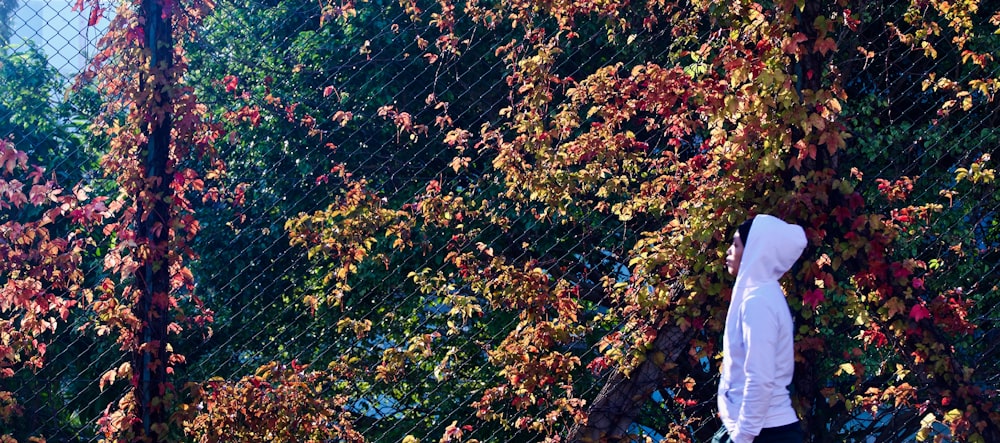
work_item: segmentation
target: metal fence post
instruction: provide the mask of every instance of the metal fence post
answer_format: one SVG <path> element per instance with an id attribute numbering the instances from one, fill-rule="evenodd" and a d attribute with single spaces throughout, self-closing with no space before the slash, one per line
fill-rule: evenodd
<path id="1" fill-rule="evenodd" d="M 172 51 L 171 22 L 164 17 L 162 0 L 143 0 L 141 14 L 145 21 L 144 36 L 150 59 L 149 70 L 140 87 L 154 89 L 147 96 L 147 102 L 137 104 L 148 112 L 149 125 L 144 128 L 147 138 L 146 152 L 140 154 L 140 161 L 144 162 L 147 196 L 139 196 L 139 210 L 136 215 L 140 244 L 149 245 L 149 255 L 138 274 L 140 297 L 134 309 L 138 319 L 142 322 L 139 345 L 133 356 L 133 370 L 137 379 L 137 415 L 141 420 L 134 433 L 153 441 L 162 439 L 169 414 L 162 399 L 167 387 L 166 350 L 169 282 L 168 235 L 169 206 L 163 198 L 169 193 L 169 182 L 166 172 L 170 143 L 171 124 L 169 71 L 173 64 Z"/>

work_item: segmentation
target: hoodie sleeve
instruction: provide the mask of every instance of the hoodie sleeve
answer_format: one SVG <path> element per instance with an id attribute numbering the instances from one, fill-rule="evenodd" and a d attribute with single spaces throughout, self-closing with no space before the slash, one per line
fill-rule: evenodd
<path id="1" fill-rule="evenodd" d="M 766 297 L 748 297 L 744 302 L 741 316 L 743 339 L 746 346 L 746 358 L 743 369 L 746 376 L 743 394 L 743 400 L 739 413 L 735 434 L 733 438 L 735 443 L 751 442 L 760 432 L 767 416 L 771 398 L 776 387 L 776 367 L 775 360 L 779 333 L 778 328 L 779 322 L 776 314 Z"/>

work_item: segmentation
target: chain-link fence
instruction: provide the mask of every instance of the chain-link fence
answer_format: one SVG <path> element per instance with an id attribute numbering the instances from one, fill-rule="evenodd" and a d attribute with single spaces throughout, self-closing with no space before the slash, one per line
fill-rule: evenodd
<path id="1" fill-rule="evenodd" d="M 463 4 L 406 2 L 217 1 L 183 44 L 187 85 L 204 108 L 224 171 L 204 179 L 225 197 L 192 202 L 198 224 L 189 266 L 198 296 L 215 318 L 205 327 L 188 324 L 170 338 L 173 351 L 184 356 L 169 377 L 183 404 L 195 396 L 192 383 L 206 382 L 206 394 L 177 411 L 169 439 L 192 438 L 198 415 L 213 409 L 225 384 L 247 399 L 232 411 L 231 429 L 254 428 L 250 410 L 292 419 L 261 422 L 274 428 L 303 426 L 316 401 L 346 414 L 342 423 L 326 415 L 321 428 L 354 431 L 372 441 L 539 441 L 568 432 L 583 420 L 572 411 L 603 412 L 632 439 L 708 441 L 720 424 L 715 415 L 719 330 L 707 326 L 718 312 L 705 307 L 702 326 L 675 332 L 650 318 L 647 332 L 632 330 L 627 300 L 615 292 L 636 279 L 638 246 L 670 221 L 664 215 L 626 216 L 524 191 L 503 169 L 491 130 L 503 128 L 501 138 L 521 135 L 518 98 L 532 93 L 519 78 L 536 62 L 561 81 L 550 93 L 567 97 L 580 81 L 612 65 L 625 74 L 637 67 L 686 60 L 685 72 L 731 69 L 677 53 L 699 45 L 678 37 L 683 26 L 705 29 L 698 39 L 707 45 L 731 30 L 709 21 L 690 23 L 678 12 L 671 23 L 640 23 L 644 6 L 635 6 L 628 27 L 596 12 L 561 30 L 555 17 L 528 31 L 502 10 L 489 19 L 471 20 Z M 909 3 L 852 5 L 822 19 L 838 25 L 835 54 L 823 52 L 823 83 L 837 82 L 845 93 L 838 119 L 851 137 L 837 155 L 817 156 L 854 182 L 872 212 L 921 220 L 902 232 L 891 253 L 924 263 L 899 275 L 915 291 L 925 284 L 952 298 L 969 301 L 967 319 L 979 327 L 937 349 L 912 351 L 953 355 L 974 379 L 941 381 L 956 390 L 933 398 L 959 397 L 958 386 L 995 391 L 999 248 L 996 187 L 987 176 L 1000 140 L 995 86 L 949 97 L 933 82 L 946 77 L 963 84 L 982 75 L 998 77 L 997 60 L 986 60 L 982 69 L 966 69 L 962 51 L 934 57 L 899 38 Z M 95 55 L 117 4 L 2 0 L 0 132 L 63 183 L 86 182 L 91 193 L 119 193 L 100 162 L 110 142 L 90 125 L 102 110 L 104 85 L 74 82 Z M 3 432 L 23 441 L 96 441 L 127 387 L 130 374 L 106 375 L 130 358 L 121 345 L 91 326 L 103 320 L 89 311 L 68 316 L 45 339 L 44 366 L 2 360 L 0 386 L 18 402 L 0 397 Z M 858 406 L 867 390 L 913 378 L 896 354 L 908 348 L 876 340 L 853 356 L 818 355 L 824 362 L 801 362 L 809 371 L 837 373 L 806 378 L 818 394 L 852 392 L 857 398 L 814 397 L 799 410 L 811 418 L 812 441 L 909 441 L 925 427 L 946 435 L 952 422 L 942 416 L 927 424 L 928 404 L 910 403 L 902 389 L 885 394 L 893 412 Z M 622 377 L 608 351 L 616 346 L 605 338 L 644 334 L 657 337 L 644 344 L 657 366 Z M 672 137 L 634 125 L 629 132 L 652 154 L 687 161 L 705 152 L 706 133 L 694 131 L 683 144 L 666 148 Z M 825 324 L 816 316 L 798 317 L 825 337 L 860 340 L 859 326 L 872 314 L 853 312 L 859 323 Z M 95 287 L 110 272 L 99 243 L 84 262 L 85 286 Z M 245 433 L 215 428 L 219 441 L 297 441 L 298 437 Z M 563 38 L 551 61 L 529 57 L 547 32 Z M 717 272 L 729 233 L 721 233 L 703 253 L 717 265 L 687 272 Z M 968 25 L 987 30 L 998 5 L 981 1 Z M 517 305 L 517 295 L 490 299 L 491 292 L 541 291 L 552 295 Z M 553 171 L 550 183 L 560 189 L 578 186 L 574 170 Z M 967 46 L 977 53 L 996 53 L 1000 40 L 987 36 Z M 568 191 L 567 195 L 619 204 L 626 198 Z M 3 221 L 20 221 L 32 213 L 6 208 Z M 908 203 L 879 199 L 891 189 L 901 189 Z M 312 370 L 329 371 L 321 381 L 294 379 Z M 581 153 L 580 163 L 605 161 L 600 152 Z M 618 388 L 628 393 L 627 406 L 609 399 Z M 199 308 L 183 300 L 176 308 L 190 316 Z M 282 413 L 265 407 L 271 401 L 295 407 Z M 200 160 L 178 160 L 185 168 L 206 169 Z M 543 117 L 556 120 L 562 109 L 554 102 Z M 805 66 L 798 78 L 821 77 Z M 625 183 L 627 192 L 655 192 Z M 670 17 L 651 5 L 650 17 Z M 716 274 L 709 283 L 725 286 Z"/>

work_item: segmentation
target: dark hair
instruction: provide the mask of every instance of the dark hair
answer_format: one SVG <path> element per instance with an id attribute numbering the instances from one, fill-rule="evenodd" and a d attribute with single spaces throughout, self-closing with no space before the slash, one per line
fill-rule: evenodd
<path id="1" fill-rule="evenodd" d="M 752 223 L 754 219 L 752 216 L 751 218 L 745 221 L 739 225 L 738 230 L 739 236 L 740 234 L 741 241 L 744 246 L 747 244 Z"/>

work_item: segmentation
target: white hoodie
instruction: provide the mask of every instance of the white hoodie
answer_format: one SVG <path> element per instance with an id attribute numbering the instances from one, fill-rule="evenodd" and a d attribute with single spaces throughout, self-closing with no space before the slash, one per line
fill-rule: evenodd
<path id="1" fill-rule="evenodd" d="M 757 215 L 752 223 L 744 249 L 727 315 L 723 344 L 723 358 L 718 396 L 720 415 L 734 443 L 750 443 L 762 429 L 790 424 L 798 420 L 793 408 L 787 386 L 791 384 L 794 369 L 793 322 L 779 279 L 799 258 L 807 243 L 803 228 L 768 215 Z"/>

